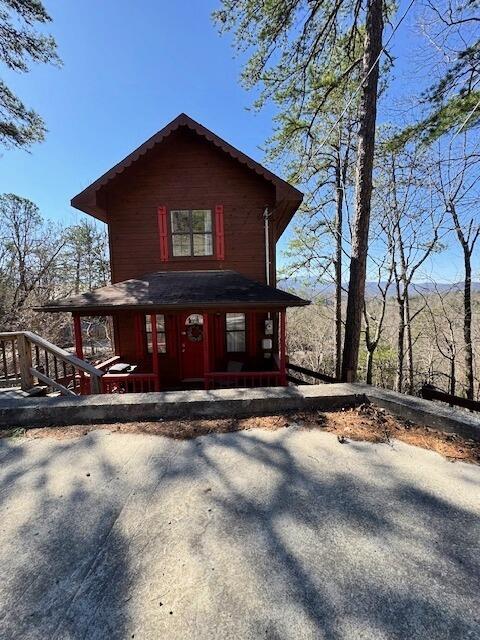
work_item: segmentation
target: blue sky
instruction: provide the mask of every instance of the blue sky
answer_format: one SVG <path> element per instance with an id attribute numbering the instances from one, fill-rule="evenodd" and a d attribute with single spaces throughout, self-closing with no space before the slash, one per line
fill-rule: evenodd
<path id="1" fill-rule="evenodd" d="M 44 66 L 35 67 L 30 74 L 21 75 L 2 72 L 7 83 L 25 101 L 45 118 L 49 131 L 45 142 L 32 148 L 31 152 L 7 150 L 0 159 L 0 192 L 13 192 L 33 200 L 45 215 L 71 224 L 82 215 L 69 206 L 72 197 L 181 112 L 185 112 L 257 160 L 262 161 L 261 145 L 271 132 L 273 109 L 268 108 L 259 113 L 247 110 L 253 99 L 239 84 L 241 61 L 234 58 L 230 37 L 220 37 L 211 19 L 211 11 L 219 6 L 217 0 L 194 0 L 179 2 L 147 0 L 137 4 L 129 0 L 83 0 L 79 3 L 47 0 L 45 4 L 53 20 L 49 29 L 56 38 L 63 64 L 61 69 Z M 398 58 L 396 75 L 408 82 L 413 12 L 395 36 L 394 51 Z M 427 267 L 441 279 L 456 279 L 452 260 L 441 260 Z M 288 231 L 280 244 L 280 252 L 288 238 Z"/>

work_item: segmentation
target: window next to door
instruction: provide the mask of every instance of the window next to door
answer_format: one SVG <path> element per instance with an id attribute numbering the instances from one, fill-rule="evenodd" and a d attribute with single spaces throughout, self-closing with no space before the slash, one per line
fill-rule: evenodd
<path id="1" fill-rule="evenodd" d="M 170 221 L 172 252 L 173 257 L 206 256 L 213 256 L 213 237 L 212 210 L 198 209 L 196 210 L 172 210 L 170 213 Z"/>
<path id="2" fill-rule="evenodd" d="M 166 352 L 166 342 L 165 321 L 165 317 L 161 314 L 157 314 L 156 317 L 157 339 L 157 352 L 162 354 Z M 145 326 L 147 346 L 147 351 L 149 354 L 152 353 L 152 329 L 151 318 L 148 314 L 145 318 Z"/>
<path id="3" fill-rule="evenodd" d="M 227 352 L 231 353 L 234 352 L 245 352 L 246 348 L 246 328 L 245 313 L 226 313 L 226 342 Z"/>

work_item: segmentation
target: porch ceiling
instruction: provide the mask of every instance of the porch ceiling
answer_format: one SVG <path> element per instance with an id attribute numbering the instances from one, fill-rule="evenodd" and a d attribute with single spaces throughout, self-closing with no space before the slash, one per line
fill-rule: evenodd
<path id="1" fill-rule="evenodd" d="M 209 270 L 207 271 L 160 271 L 100 288 L 90 292 L 63 299 L 55 300 L 34 310 L 46 312 L 61 312 L 68 311 L 87 312 L 102 311 L 110 313 L 114 310 L 123 309 L 168 310 L 218 308 L 279 308 L 308 305 L 310 301 L 250 279 L 234 271 L 228 270 Z"/>

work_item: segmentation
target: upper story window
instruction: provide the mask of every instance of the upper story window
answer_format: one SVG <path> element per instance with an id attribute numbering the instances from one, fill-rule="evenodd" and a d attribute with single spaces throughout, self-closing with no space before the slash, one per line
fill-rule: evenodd
<path id="1" fill-rule="evenodd" d="M 212 211 L 204 209 L 199 210 L 171 210 L 170 215 L 172 246 L 172 253 L 173 257 L 205 256 L 213 256 L 213 248 Z"/>

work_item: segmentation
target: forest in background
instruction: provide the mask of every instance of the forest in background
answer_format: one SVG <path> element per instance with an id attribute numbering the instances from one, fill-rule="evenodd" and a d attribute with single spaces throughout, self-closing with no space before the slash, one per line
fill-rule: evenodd
<path id="1" fill-rule="evenodd" d="M 366 293 L 362 310 L 362 337 L 359 356 L 359 380 L 412 394 L 417 393 L 423 384 L 430 384 L 454 395 L 478 398 L 480 393 L 480 329 L 479 325 L 480 293 L 475 278 L 479 278 L 478 241 L 480 230 L 480 153 L 477 131 L 473 129 L 444 135 L 432 145 L 426 145 L 423 140 L 413 140 L 406 146 L 399 146 L 394 142 L 399 129 L 386 125 L 379 128 L 373 175 L 372 208 L 368 249 Z M 325 150 L 325 181 L 313 191 L 307 191 L 306 199 L 297 220 L 281 275 L 296 288 L 303 286 L 308 290 L 315 283 L 315 307 L 295 312 L 294 327 L 304 327 L 290 336 L 290 351 L 298 362 L 339 378 L 348 284 L 344 281 L 351 243 L 351 219 L 354 177 L 352 172 L 354 148 L 346 149 L 340 136 Z M 442 260 L 458 265 L 459 280 L 454 283 L 436 282 L 431 265 Z M 339 171 L 344 171 L 340 184 L 334 180 Z M 311 340 L 308 347 L 304 338 L 309 335 Z M 423 287 L 416 285 L 427 279 Z M 322 295 L 322 287 L 329 292 Z"/>
<path id="2" fill-rule="evenodd" d="M 63 226 L 42 215 L 37 206 L 27 199 L 11 194 L 2 194 L 0 198 L 0 331 L 30 330 L 63 347 L 72 347 L 71 314 L 47 314 L 36 312 L 32 309 L 58 297 L 65 297 L 106 285 L 110 282 L 110 271 L 108 251 L 108 240 L 105 225 L 83 218 L 76 224 Z M 106 330 L 98 326 L 98 321 L 91 320 L 91 329 L 95 335 L 104 336 Z M 101 319 L 101 325 L 106 327 L 105 321 Z M 89 329 L 87 325 L 85 329 L 88 337 Z"/>
<path id="3" fill-rule="evenodd" d="M 272 166 L 306 194 L 300 211 L 296 216 L 281 275 L 287 283 L 305 284 L 306 290 L 320 292 L 324 284 L 334 291 L 328 298 L 318 294 L 314 306 L 290 312 L 289 351 L 293 361 L 347 381 L 355 379 L 414 394 L 425 381 L 469 399 L 479 396 L 479 294 L 472 291 L 472 279 L 479 276 L 480 190 L 480 42 L 479 38 L 480 4 L 479 0 L 411 0 L 394 5 L 378 0 L 287 0 L 259 6 L 254 0 L 222 0 L 222 9 L 215 14 L 222 32 L 232 33 L 237 54 L 244 58 L 243 85 L 257 93 L 255 108 L 275 105 L 274 133 L 266 142 L 266 157 Z M 407 84 L 396 78 L 397 64 L 392 45 L 398 37 L 411 46 Z M 444 258 L 461 287 L 434 286 L 438 276 L 431 268 Z M 420 295 L 415 283 L 432 279 L 434 287 Z"/>

